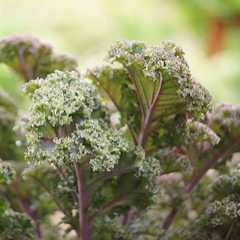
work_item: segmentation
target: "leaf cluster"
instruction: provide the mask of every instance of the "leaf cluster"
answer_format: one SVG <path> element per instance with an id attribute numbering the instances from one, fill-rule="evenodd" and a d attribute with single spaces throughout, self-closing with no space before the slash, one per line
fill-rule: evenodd
<path id="1" fill-rule="evenodd" d="M 13 133 L 12 129 L 19 117 L 18 105 L 8 96 L 0 90 L 0 137 L 6 141 L 0 147 L 0 157 L 5 160 L 15 159 L 8 163 L 0 161 L 0 173 L 1 193 L 8 201 L 1 197 L 0 235 L 4 239 L 33 239 L 33 230 L 37 239 L 54 237 L 43 228 L 56 229 L 49 220 L 49 216 L 59 210 L 64 214 L 60 222 L 68 225 L 64 238 L 73 230 L 79 239 L 87 240 L 92 239 L 137 239 L 209 239 L 234 240 L 239 234 L 239 164 L 234 164 L 232 159 L 239 151 L 240 107 L 227 104 L 212 105 L 211 96 L 207 89 L 193 78 L 182 49 L 170 41 L 163 41 L 160 46 L 148 46 L 145 42 L 137 41 L 118 40 L 110 49 L 105 59 L 110 65 L 89 69 L 83 78 L 76 70 L 77 66 L 76 58 L 69 55 L 54 54 L 50 45 L 42 43 L 33 37 L 24 35 L 14 35 L 0 40 L 0 62 L 5 63 L 24 80 L 23 91 L 32 101 L 29 116 L 23 119 L 21 125 L 25 127 L 28 144 L 25 154 L 28 166 L 23 161 L 22 153 L 25 145 L 20 132 Z M 113 103 L 119 115 L 119 125 L 112 124 L 109 112 L 98 93 Z M 55 237 L 61 237 L 59 232 Z M 93 84 L 85 78 L 92 80 Z"/>

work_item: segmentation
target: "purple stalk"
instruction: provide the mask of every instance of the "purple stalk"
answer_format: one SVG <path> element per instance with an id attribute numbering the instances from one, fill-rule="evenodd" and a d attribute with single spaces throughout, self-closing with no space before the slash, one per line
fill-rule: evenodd
<path id="1" fill-rule="evenodd" d="M 163 78 L 161 74 L 161 72 L 159 78 L 160 78 L 159 82 L 160 81 L 158 90 L 154 99 L 145 118 L 144 117 L 144 122 L 143 122 L 141 131 L 139 135 L 139 137 L 138 144 L 144 148 L 147 140 L 147 131 L 151 122 L 151 118 L 159 97 L 162 86 L 162 82 Z"/>
<path id="2" fill-rule="evenodd" d="M 88 213 L 88 206 L 89 204 L 87 194 L 87 188 L 85 183 L 83 171 L 82 167 L 79 162 L 74 161 L 74 167 L 76 174 L 78 182 L 78 209 L 79 219 L 79 223 L 81 234 L 81 240 L 91 240 L 91 224 L 90 219 Z"/>
<path id="3" fill-rule="evenodd" d="M 200 172 L 194 177 L 193 178 L 187 185 L 184 190 L 185 193 L 190 194 L 196 186 L 205 175 L 208 170 L 221 158 L 223 158 L 229 155 L 229 153 L 232 147 L 236 145 L 236 143 L 233 143 L 221 152 L 213 157 L 210 161 L 208 161 Z"/>
<path id="4" fill-rule="evenodd" d="M 173 221 L 173 220 L 177 214 L 178 210 L 176 208 L 172 208 L 171 212 L 169 214 L 166 218 L 162 226 L 162 227 L 164 230 L 168 230 Z"/>
<path id="5" fill-rule="evenodd" d="M 237 217 L 231 222 L 230 227 L 225 238 L 224 239 L 224 240 L 228 240 L 230 236 L 234 225 L 238 218 Z M 236 239 L 240 239 L 240 237 L 238 238 Z"/>
<path id="6" fill-rule="evenodd" d="M 194 189 L 200 181 L 205 175 L 208 170 L 221 158 L 225 157 L 229 155 L 230 151 L 235 145 L 240 143 L 240 141 L 237 141 L 231 144 L 226 148 L 218 154 L 213 157 L 210 161 L 208 161 L 200 172 L 192 178 L 192 179 L 187 185 L 184 190 L 185 193 L 190 195 Z M 177 207 L 173 207 L 171 211 L 165 220 L 162 227 L 164 230 L 168 230 L 174 220 L 176 215 L 177 215 L 178 211 L 176 208 Z"/>

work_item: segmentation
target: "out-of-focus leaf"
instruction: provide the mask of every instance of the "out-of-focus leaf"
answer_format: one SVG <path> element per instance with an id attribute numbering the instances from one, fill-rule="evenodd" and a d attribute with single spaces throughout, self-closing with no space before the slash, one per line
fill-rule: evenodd
<path id="1" fill-rule="evenodd" d="M 38 77 L 46 77 L 47 74 L 54 72 L 54 70 L 58 70 L 67 71 L 76 70 L 78 59 L 74 55 L 68 54 L 57 54 L 53 53 L 52 47 L 48 44 L 42 43 L 37 39 L 29 35 L 14 34 L 10 36 L 5 37 L 0 40 L 0 62 L 7 64 L 12 70 L 18 74 L 23 78 L 25 82 Z"/>

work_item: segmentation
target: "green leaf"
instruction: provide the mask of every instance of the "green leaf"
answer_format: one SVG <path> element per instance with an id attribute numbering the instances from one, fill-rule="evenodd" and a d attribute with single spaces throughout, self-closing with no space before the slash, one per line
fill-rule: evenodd
<path id="1" fill-rule="evenodd" d="M 10 36 L 4 37 L 0 40 L 0 62 L 4 63 L 9 66 L 12 70 L 18 74 L 23 78 L 25 82 L 38 77 L 46 77 L 47 74 L 52 73 L 55 69 L 66 71 L 76 70 L 78 59 L 74 56 L 70 54 L 57 54 L 53 53 L 52 48 L 49 44 L 42 43 L 37 39 L 29 35 L 14 34 Z"/>
<path id="2" fill-rule="evenodd" d="M 9 203 L 2 197 L 0 197 L 0 239 L 21 239 L 19 238 L 26 239 L 32 239 L 34 230 L 34 225 L 28 215 L 16 212 L 9 208 Z"/>
<path id="3" fill-rule="evenodd" d="M 181 48 L 169 41 L 162 41 L 162 47 L 157 46 L 149 47 L 146 43 L 138 41 L 129 41 L 122 39 L 112 46 L 106 59 L 111 62 L 119 62 L 123 67 L 119 69 L 113 69 L 109 66 L 101 68 L 96 68 L 87 72 L 86 76 L 96 82 L 106 93 L 110 100 L 112 100 L 121 115 L 122 124 L 127 124 L 131 133 L 135 143 L 144 147 L 146 146 L 151 136 L 165 128 L 177 115 L 187 115 L 191 114 L 195 119 L 200 119 L 212 107 L 211 96 L 205 88 L 192 77 L 187 63 L 184 57 L 184 53 Z"/>
<path id="4" fill-rule="evenodd" d="M 93 213 L 94 218 L 99 216 L 102 214 L 106 214 L 113 217 L 115 212 L 116 213 L 125 215 L 132 205 L 139 209 L 144 209 L 152 204 L 154 200 L 153 196 L 154 192 L 157 188 L 156 183 L 156 177 L 159 173 L 159 161 L 156 161 L 145 158 L 144 152 L 138 147 L 127 152 L 122 152 L 121 156 L 118 163 L 112 171 L 93 172 L 86 168 L 84 169 L 85 177 L 87 180 L 87 187 L 91 205 L 90 209 Z"/>
<path id="5" fill-rule="evenodd" d="M 131 85 L 132 85 L 130 77 L 125 69 L 113 69 L 109 66 L 104 66 L 102 67 L 89 70 L 85 76 L 93 80 L 98 88 L 98 90 L 107 96 L 114 104 L 116 108 L 121 114 L 121 126 L 124 126 L 126 124 L 137 132 L 141 125 L 140 118 L 141 120 L 141 114 L 136 93 Z M 134 135 L 131 136 L 134 138 Z"/>

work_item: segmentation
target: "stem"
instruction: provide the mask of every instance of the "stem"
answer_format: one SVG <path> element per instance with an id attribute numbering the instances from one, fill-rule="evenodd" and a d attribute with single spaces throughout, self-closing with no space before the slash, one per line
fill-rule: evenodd
<path id="1" fill-rule="evenodd" d="M 82 166 L 78 162 L 74 161 L 74 167 L 76 174 L 78 182 L 78 209 L 79 219 L 79 223 L 81 234 L 81 240 L 91 240 L 91 224 L 90 219 L 88 213 L 88 204 L 87 189 L 84 178 Z"/>
<path id="2" fill-rule="evenodd" d="M 230 236 L 232 229 L 234 225 L 237 220 L 237 217 L 231 222 L 230 227 L 225 238 L 224 239 L 224 240 L 228 240 Z"/>
<path id="3" fill-rule="evenodd" d="M 205 175 L 208 170 L 221 158 L 226 157 L 228 154 L 229 156 L 230 151 L 235 145 L 240 143 L 240 141 L 235 141 L 237 142 L 232 143 L 222 151 L 218 154 L 214 156 L 211 160 L 207 162 L 203 168 L 187 185 L 184 190 L 185 193 L 189 195 L 191 194 L 193 190 L 200 181 Z M 174 220 L 176 215 L 178 211 L 174 206 L 169 214 L 166 218 L 163 224 L 163 229 L 168 230 L 168 229 Z"/>
<path id="4" fill-rule="evenodd" d="M 141 131 L 139 135 L 139 139 L 138 144 L 144 148 L 146 143 L 147 137 L 146 138 L 147 132 L 147 131 L 149 127 L 151 120 L 152 115 L 156 104 L 157 104 L 157 100 L 158 100 L 162 85 L 162 78 L 163 80 L 161 73 L 159 74 L 160 80 L 159 87 L 154 99 L 148 111 L 145 119 L 144 120 Z"/>
<path id="5" fill-rule="evenodd" d="M 185 105 L 189 102 L 186 101 L 184 102 L 180 102 L 167 104 L 155 105 L 159 108 L 158 109 L 161 107 L 175 106 L 178 105 Z M 172 100 L 171 98 L 169 101 Z M 167 107 L 166 109 L 168 109 Z"/>
<path id="6" fill-rule="evenodd" d="M 133 213 L 133 207 L 131 207 L 131 208 L 126 215 L 123 222 L 123 225 L 126 226 L 130 224 Z"/>
<path id="7" fill-rule="evenodd" d="M 128 128 L 134 143 L 134 145 L 137 145 L 137 140 L 133 130 L 130 125 L 131 124 L 127 124 Z"/>
<path id="8" fill-rule="evenodd" d="M 178 212 L 177 208 L 174 207 L 166 218 L 162 226 L 162 227 L 164 230 L 168 230 L 173 221 L 173 220 L 177 214 Z"/>
<path id="9" fill-rule="evenodd" d="M 229 153 L 229 152 L 231 149 L 236 143 L 233 143 L 221 152 L 213 157 L 210 161 L 208 161 L 200 172 L 189 182 L 185 188 L 184 192 L 188 194 L 190 194 L 196 186 L 205 175 L 208 170 L 221 158 L 225 157 L 230 154 Z"/>
<path id="10" fill-rule="evenodd" d="M 41 63 L 41 61 L 40 61 L 45 54 L 46 50 L 45 48 L 42 52 L 41 50 L 41 52 L 36 60 L 35 65 L 33 68 L 33 72 L 34 80 L 37 76 L 37 71 L 39 67 L 39 66 Z"/>
<path id="11" fill-rule="evenodd" d="M 133 211 L 132 206 L 131 208 L 126 215 L 124 219 L 122 224 L 124 225 L 122 226 L 126 226 L 130 224 L 132 215 L 133 215 Z M 119 237 L 119 238 L 116 239 L 118 240 L 127 240 L 127 239 L 123 237 Z"/>
<path id="12" fill-rule="evenodd" d="M 171 112 L 168 114 L 164 115 L 160 115 L 160 116 L 153 119 L 152 118 L 152 122 L 158 121 L 169 116 L 171 116 L 179 114 L 185 114 L 186 113 L 186 109 L 181 109 L 181 111 L 175 112 Z"/>

